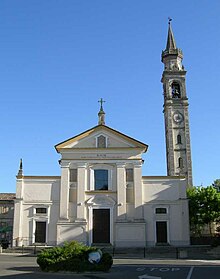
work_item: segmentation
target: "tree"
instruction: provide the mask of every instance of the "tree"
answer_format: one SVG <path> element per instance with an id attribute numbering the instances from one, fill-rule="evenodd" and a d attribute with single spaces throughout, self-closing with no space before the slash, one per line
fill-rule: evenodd
<path id="1" fill-rule="evenodd" d="M 216 179 L 216 181 L 215 179 L 212 185 L 219 193 L 220 191 L 220 179 Z"/>
<path id="2" fill-rule="evenodd" d="M 187 196 L 189 200 L 189 207 L 190 225 L 192 233 L 197 235 L 201 233 L 201 231 L 204 226 L 204 225 L 208 225 L 209 227 L 210 234 L 212 235 L 212 224 L 215 222 L 219 222 L 220 220 L 220 193 L 212 186 L 210 186 L 205 188 L 203 187 L 193 187 L 187 190 Z"/>

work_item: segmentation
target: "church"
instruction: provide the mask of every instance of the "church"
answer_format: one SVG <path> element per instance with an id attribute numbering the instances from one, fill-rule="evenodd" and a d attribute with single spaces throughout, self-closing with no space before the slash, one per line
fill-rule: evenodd
<path id="1" fill-rule="evenodd" d="M 183 54 L 181 49 L 177 48 L 170 22 L 169 23 L 166 48 L 162 53 L 162 62 L 164 66 L 162 78 L 164 101 L 164 110 L 167 168 L 167 176 L 142 176 L 143 154 L 148 150 L 148 145 L 106 125 L 103 104 L 103 99 L 101 99 L 97 125 L 56 145 L 55 149 L 60 155 L 60 176 L 24 176 L 21 160 L 17 178 L 13 237 L 14 241 L 13 246 L 46 245 L 52 246 L 61 245 L 66 241 L 76 240 L 88 245 L 111 245 L 115 247 L 143 247 L 161 245 L 183 246 L 190 244 L 189 227 L 188 202 L 186 195 L 186 188 L 192 186 L 192 176 L 188 106 L 185 83 L 186 72 L 182 64 Z"/>

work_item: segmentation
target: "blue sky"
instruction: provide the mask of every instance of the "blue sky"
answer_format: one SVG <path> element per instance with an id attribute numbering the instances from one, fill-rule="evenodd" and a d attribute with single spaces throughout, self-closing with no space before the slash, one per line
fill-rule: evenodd
<path id="1" fill-rule="evenodd" d="M 0 109 L 1 132 L 0 137 L 1 152 L 0 167 L 0 192 L 15 192 L 15 177 L 18 170 L 20 158 L 23 158 L 24 175 L 60 175 L 58 161 L 60 157 L 54 149 L 54 145 L 96 125 L 99 106 L 98 101 L 102 96 L 106 101 L 104 107 L 107 125 L 149 145 L 149 150 L 144 156 L 145 162 L 142 175 L 166 175 L 165 143 L 163 109 L 163 100 L 161 79 L 163 68 L 161 61 L 161 51 L 165 48 L 168 28 L 167 17 L 173 17 L 172 25 L 177 45 L 184 53 L 183 63 L 187 72 L 186 86 L 189 103 L 193 173 L 194 185 L 210 185 L 215 179 L 220 178 L 219 165 L 220 152 L 219 143 L 220 133 L 219 129 L 220 117 L 219 109 L 220 99 L 220 17 L 220 4 L 219 0 L 207 1 L 201 0 L 195 1 L 117 0 L 0 0 L 0 92 L 1 96 Z"/>

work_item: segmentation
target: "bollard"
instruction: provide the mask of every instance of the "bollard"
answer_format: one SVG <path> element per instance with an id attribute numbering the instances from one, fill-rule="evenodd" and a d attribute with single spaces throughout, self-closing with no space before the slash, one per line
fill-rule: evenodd
<path id="1" fill-rule="evenodd" d="M 0 255 L 2 252 L 2 246 L 0 244 Z"/>

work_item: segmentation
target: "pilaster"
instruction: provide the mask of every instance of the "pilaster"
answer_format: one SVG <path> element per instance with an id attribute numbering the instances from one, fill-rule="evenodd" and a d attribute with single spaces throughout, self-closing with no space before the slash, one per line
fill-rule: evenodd
<path id="1" fill-rule="evenodd" d="M 142 205 L 143 207 L 143 197 L 142 180 L 142 164 L 143 163 L 139 162 L 135 164 L 134 165 L 134 200 L 135 212 L 136 218 L 140 219 L 143 218 Z"/>
<path id="2" fill-rule="evenodd" d="M 20 199 L 16 199 L 14 203 L 14 216 L 13 233 L 13 246 L 19 247 L 23 245 L 23 229 L 22 231 L 23 225 L 23 213 L 22 215 L 23 209 L 23 201 Z"/>
<path id="3" fill-rule="evenodd" d="M 79 163 L 77 166 L 77 176 L 78 174 L 77 181 L 77 217 L 76 221 L 85 221 L 85 194 L 87 179 L 87 164 L 85 163 Z"/>
<path id="4" fill-rule="evenodd" d="M 13 235 L 13 246 L 22 246 L 23 242 L 22 241 L 22 237 L 23 231 L 22 233 L 23 223 L 23 213 L 22 215 L 23 207 L 23 183 L 24 185 L 23 175 L 19 175 L 21 176 L 17 176 L 16 187 L 16 199 L 14 203 L 14 216 Z"/>
<path id="5" fill-rule="evenodd" d="M 126 219 L 126 179 L 125 164 L 118 163 L 117 166 L 117 218 L 120 219 Z"/>
<path id="6" fill-rule="evenodd" d="M 69 205 L 69 164 L 71 163 L 67 162 L 62 162 L 61 165 L 61 177 L 60 196 L 60 220 L 64 220 L 69 221 L 68 211 Z"/>

